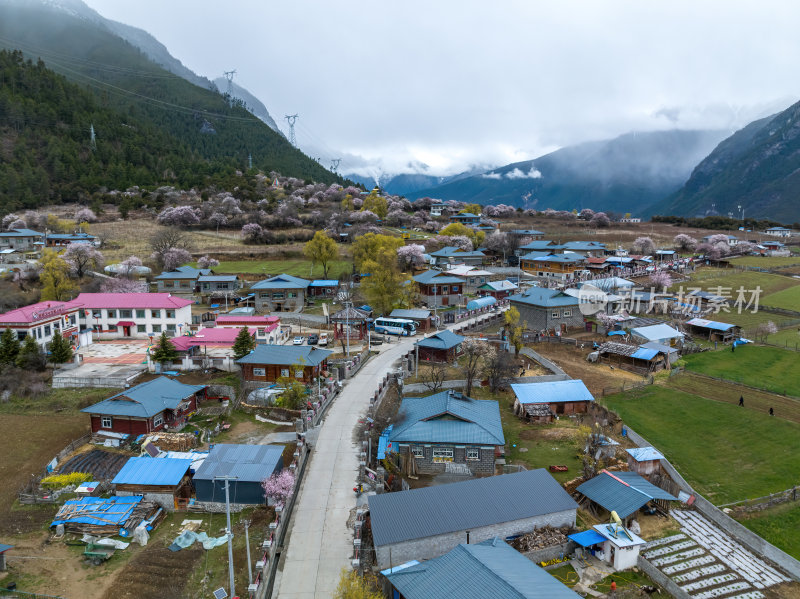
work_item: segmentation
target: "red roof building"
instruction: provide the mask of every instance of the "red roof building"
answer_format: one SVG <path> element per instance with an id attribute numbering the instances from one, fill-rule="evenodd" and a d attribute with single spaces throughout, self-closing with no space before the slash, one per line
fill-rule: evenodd
<path id="1" fill-rule="evenodd" d="M 78 334 L 78 307 L 71 305 L 67 302 L 51 301 L 45 301 L 12 310 L 0 315 L 0 332 L 8 328 L 17 333 L 19 339 L 22 340 L 30 334 L 43 348 L 52 340 L 54 335 L 59 333 L 68 338 Z"/>

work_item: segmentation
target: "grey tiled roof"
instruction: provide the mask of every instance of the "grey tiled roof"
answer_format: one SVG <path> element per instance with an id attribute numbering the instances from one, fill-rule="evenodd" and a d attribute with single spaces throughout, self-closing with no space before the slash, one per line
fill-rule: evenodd
<path id="1" fill-rule="evenodd" d="M 546 470 L 539 469 L 517 473 L 488 477 L 462 482 L 378 495 L 368 497 L 374 544 L 379 547 L 404 541 L 466 530 L 554 513 L 577 509 L 578 505 Z"/>

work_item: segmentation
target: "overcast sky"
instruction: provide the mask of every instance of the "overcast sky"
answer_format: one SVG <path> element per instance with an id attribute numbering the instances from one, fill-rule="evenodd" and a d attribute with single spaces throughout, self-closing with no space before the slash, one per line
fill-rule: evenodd
<path id="1" fill-rule="evenodd" d="M 560 146 L 637 131 L 673 128 L 736 128 L 769 111 L 785 108 L 800 97 L 798 73 L 800 3 L 786 1 L 682 0 L 613 1 L 603 0 L 502 1 L 442 0 L 365 1 L 163 0 L 84 0 L 104 16 L 145 29 L 166 45 L 173 55 L 198 74 L 214 79 L 226 70 L 237 69 L 235 81 L 259 97 L 286 132 L 285 114 L 299 114 L 297 141 L 324 160 L 342 155 L 341 172 L 382 168 L 386 172 L 428 168 L 431 174 L 451 174 L 475 165 L 495 166 L 535 157 Z"/>

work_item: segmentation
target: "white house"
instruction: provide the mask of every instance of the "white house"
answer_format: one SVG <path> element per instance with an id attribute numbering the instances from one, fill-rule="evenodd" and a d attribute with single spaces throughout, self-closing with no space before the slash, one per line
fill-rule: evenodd
<path id="1" fill-rule="evenodd" d="M 441 216 L 445 208 L 444 202 L 439 201 L 438 202 L 432 203 L 430 207 L 430 217 L 437 217 Z"/>
<path id="2" fill-rule="evenodd" d="M 637 565 L 640 549 L 646 542 L 628 529 L 618 524 L 600 524 L 593 527 L 604 539 L 602 543 L 602 554 L 596 556 L 610 565 L 617 571 L 627 570 Z"/>
<path id="3" fill-rule="evenodd" d="M 174 296 L 167 293 L 82 293 L 68 304 L 78 309 L 80 329 L 90 329 L 101 339 L 130 338 L 145 338 L 151 336 L 159 336 L 163 331 L 171 335 L 179 334 L 191 325 L 191 300 Z"/>
<path id="4" fill-rule="evenodd" d="M 765 230 L 764 233 L 768 235 L 779 237 L 783 237 L 787 238 L 792 236 L 793 230 L 783 227 L 772 227 Z"/>
<path id="5" fill-rule="evenodd" d="M 739 243 L 739 239 L 735 236 L 731 235 L 725 235 L 728 245 L 732 247 Z M 710 242 L 711 238 L 717 236 L 718 235 L 708 235 L 703 237 L 702 240 L 707 243 Z"/>
<path id="6" fill-rule="evenodd" d="M 76 338 L 78 333 L 78 307 L 70 306 L 67 302 L 51 301 L 44 301 L 10 311 L 0 315 L 0 331 L 10 329 L 16 333 L 20 341 L 24 340 L 26 336 L 31 335 L 42 348 L 46 348 L 56 334 L 60 334 L 69 339 Z"/>

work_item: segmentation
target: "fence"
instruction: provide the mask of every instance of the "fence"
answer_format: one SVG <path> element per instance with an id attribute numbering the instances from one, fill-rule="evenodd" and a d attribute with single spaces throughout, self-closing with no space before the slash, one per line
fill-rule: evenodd
<path id="1" fill-rule="evenodd" d="M 698 377 L 720 382 L 732 384 L 759 391 L 796 399 L 800 399 L 800 398 L 789 394 L 785 391 L 782 393 L 772 390 L 760 387 L 757 387 L 734 380 L 711 376 L 711 375 L 691 371 L 690 376 Z"/>
<path id="2" fill-rule="evenodd" d="M 754 511 L 782 503 L 798 500 L 798 490 L 796 486 L 789 489 L 757 498 L 740 500 L 740 501 L 724 504 L 717 506 L 720 509 L 728 507 L 741 506 L 741 511 Z"/>
<path id="3" fill-rule="evenodd" d="M 56 501 L 56 497 L 50 492 L 44 493 L 40 491 L 39 487 L 41 479 L 49 475 L 57 466 L 60 461 L 79 447 L 89 442 L 92 436 L 92 432 L 87 432 L 82 436 L 74 440 L 61 450 L 55 456 L 44 470 L 39 474 L 34 476 L 22 487 L 18 493 L 19 502 L 24 504 L 53 503 Z"/>
<path id="4" fill-rule="evenodd" d="M 602 388 L 602 396 L 618 393 L 637 388 L 639 388 L 653 384 L 653 378 L 651 375 L 647 380 L 643 381 L 628 382 L 624 381 L 620 387 Z"/>

